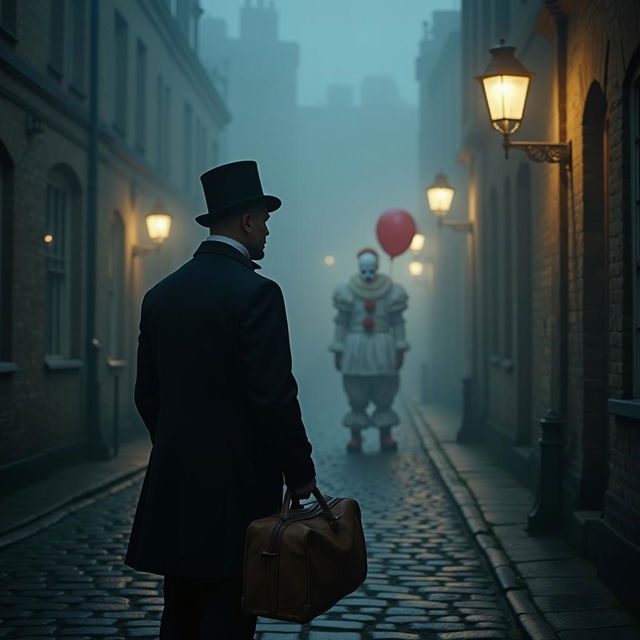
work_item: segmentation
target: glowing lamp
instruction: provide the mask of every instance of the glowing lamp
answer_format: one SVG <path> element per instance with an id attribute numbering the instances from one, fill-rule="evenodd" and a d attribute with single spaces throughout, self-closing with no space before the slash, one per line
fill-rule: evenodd
<path id="1" fill-rule="evenodd" d="M 490 120 L 494 129 L 506 136 L 510 135 L 519 129 L 522 121 L 526 103 L 530 81 L 534 74 L 528 71 L 520 61 L 514 55 L 515 47 L 506 46 L 503 39 L 500 45 L 489 49 L 492 57 L 484 75 L 477 77 L 482 86 Z"/>
<path id="2" fill-rule="evenodd" d="M 448 182 L 446 176 L 442 173 L 438 173 L 436 176 L 432 185 L 426 189 L 426 195 L 429 207 L 434 214 L 440 217 L 445 215 L 449 212 L 455 192 L 455 190 Z"/>
<path id="3" fill-rule="evenodd" d="M 172 216 L 165 211 L 165 205 L 161 202 L 157 202 L 152 209 L 146 216 L 146 226 L 149 237 L 155 244 L 161 244 L 166 241 L 170 234 L 172 220 Z"/>
<path id="4" fill-rule="evenodd" d="M 416 233 L 413 238 L 410 246 L 410 250 L 417 253 L 423 250 L 425 242 L 425 236 L 420 233 Z"/>
<path id="5" fill-rule="evenodd" d="M 410 262 L 408 268 L 411 275 L 416 277 L 421 275 L 423 273 L 424 267 L 423 263 L 419 261 L 415 260 Z"/>

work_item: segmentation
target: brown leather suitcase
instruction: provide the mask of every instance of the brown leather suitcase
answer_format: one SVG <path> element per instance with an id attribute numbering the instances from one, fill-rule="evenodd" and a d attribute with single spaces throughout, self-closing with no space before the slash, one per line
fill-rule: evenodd
<path id="1" fill-rule="evenodd" d="M 325 612 L 364 582 L 367 572 L 367 556 L 359 505 L 355 499 L 324 497 L 316 488 L 313 493 L 317 501 L 300 509 L 291 509 L 292 493 L 287 490 L 281 512 L 252 522 L 248 528 L 245 547 L 243 596 L 242 602 L 244 613 L 281 620 L 304 623 Z"/>

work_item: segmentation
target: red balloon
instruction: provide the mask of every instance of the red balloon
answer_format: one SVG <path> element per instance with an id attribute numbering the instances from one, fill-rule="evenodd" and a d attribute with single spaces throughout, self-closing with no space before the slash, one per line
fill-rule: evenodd
<path id="1" fill-rule="evenodd" d="M 416 232 L 416 225 L 414 220 L 410 213 L 402 209 L 391 209 L 384 212 L 379 218 L 377 223 L 376 232 L 379 243 L 387 254 L 392 258 L 399 256 L 408 249 Z"/>

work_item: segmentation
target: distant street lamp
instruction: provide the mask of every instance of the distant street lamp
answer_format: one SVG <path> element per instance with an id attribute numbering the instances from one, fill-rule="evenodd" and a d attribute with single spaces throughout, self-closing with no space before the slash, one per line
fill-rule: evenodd
<path id="1" fill-rule="evenodd" d="M 415 253 L 421 252 L 424 247 L 425 243 L 425 236 L 420 233 L 416 233 L 413 238 L 410 246 L 410 250 Z"/>
<path id="2" fill-rule="evenodd" d="M 148 235 L 153 244 L 152 246 L 140 245 L 134 245 L 132 251 L 134 256 L 143 256 L 150 252 L 158 250 L 163 243 L 167 240 L 170 234 L 172 222 L 172 216 L 166 210 L 165 204 L 158 200 L 151 210 L 145 217 L 146 226 Z"/>
<path id="3" fill-rule="evenodd" d="M 429 207 L 434 214 L 440 218 L 449 212 L 455 194 L 455 190 L 449 183 L 445 175 L 441 172 L 435 176 L 433 184 L 426 189 L 426 195 Z"/>
<path id="4" fill-rule="evenodd" d="M 445 175 L 441 172 L 435 176 L 433 184 L 425 190 L 427 201 L 430 209 L 438 219 L 438 226 L 445 226 L 460 232 L 472 232 L 473 226 L 472 221 L 444 221 L 443 218 L 450 210 L 455 193 L 455 189 L 450 185 Z"/>
<path id="5" fill-rule="evenodd" d="M 424 263 L 418 260 L 414 260 L 408 264 L 409 273 L 413 276 L 417 277 L 423 274 L 424 269 Z"/>
<path id="6" fill-rule="evenodd" d="M 524 151 L 530 159 L 539 162 L 550 162 L 571 163 L 571 143 L 525 142 L 511 142 L 508 137 L 519 129 L 523 119 L 530 82 L 535 74 L 527 70 L 520 60 L 514 56 L 515 47 L 505 45 L 502 39 L 500 45 L 493 47 L 489 50 L 492 58 L 484 74 L 477 77 L 482 86 L 490 120 L 493 128 L 503 135 L 503 147 L 507 158 L 509 148 L 518 148 Z"/>

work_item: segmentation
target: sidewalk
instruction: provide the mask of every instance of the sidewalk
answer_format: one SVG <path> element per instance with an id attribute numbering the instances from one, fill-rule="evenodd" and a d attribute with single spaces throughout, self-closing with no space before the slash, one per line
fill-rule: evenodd
<path id="1" fill-rule="evenodd" d="M 136 481 L 146 466 L 150 449 L 150 443 L 147 436 L 121 445 L 119 456 L 103 462 L 91 461 L 66 467 L 52 473 L 42 480 L 24 487 L 9 495 L 0 498 L 0 549 L 31 535 L 92 502 L 108 491 L 121 488 Z"/>
<path id="2" fill-rule="evenodd" d="M 528 512 L 534 501 L 533 493 L 524 488 L 479 445 L 461 445 L 455 442 L 461 416 L 442 407 L 426 406 L 407 401 L 408 412 L 428 454 L 458 506 L 468 526 L 482 550 L 514 613 L 528 637 L 535 640 L 640 640 L 640 623 L 620 605 L 608 589 L 597 577 L 595 567 L 564 542 L 561 534 L 529 535 L 524 529 Z"/>

